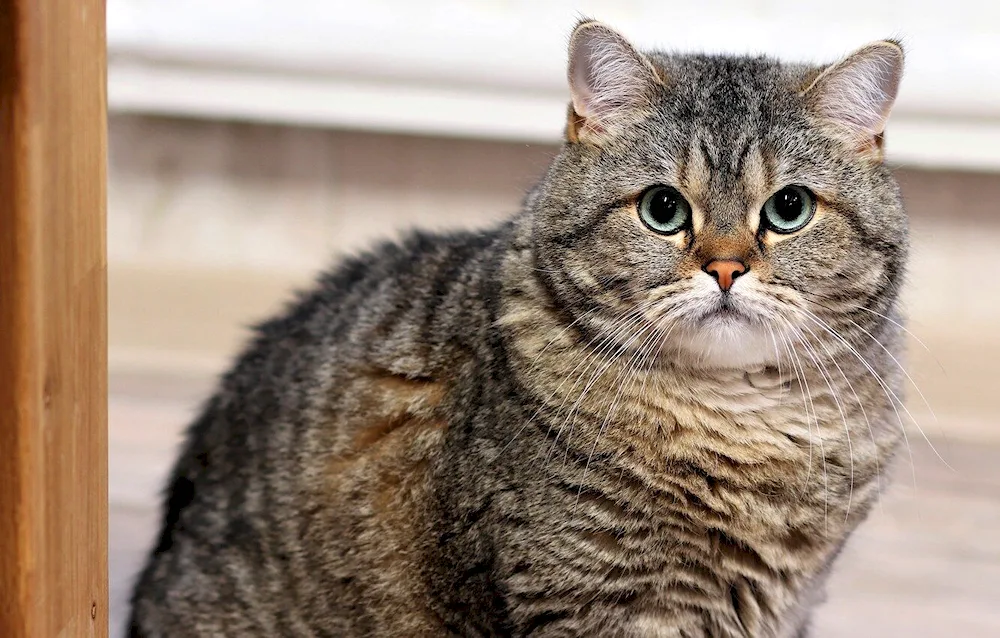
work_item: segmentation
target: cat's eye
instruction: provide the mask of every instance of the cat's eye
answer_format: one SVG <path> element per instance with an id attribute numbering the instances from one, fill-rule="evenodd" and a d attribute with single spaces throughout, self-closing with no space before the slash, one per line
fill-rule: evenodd
<path id="1" fill-rule="evenodd" d="M 660 234 L 674 234 L 688 227 L 691 221 L 691 208 L 688 202 L 677 189 L 667 186 L 656 186 L 649 189 L 641 196 L 638 207 L 640 219 L 651 230 Z"/>
<path id="2" fill-rule="evenodd" d="M 762 226 L 777 233 L 786 234 L 800 230 L 807 225 L 814 215 L 816 206 L 815 197 L 810 190 L 802 186 L 792 185 L 782 188 L 770 197 L 764 205 L 761 212 Z"/>

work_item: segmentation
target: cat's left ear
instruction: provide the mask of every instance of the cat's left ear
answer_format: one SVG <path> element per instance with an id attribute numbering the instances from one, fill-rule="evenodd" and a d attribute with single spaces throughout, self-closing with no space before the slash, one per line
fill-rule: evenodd
<path id="1" fill-rule="evenodd" d="M 902 47 L 898 42 L 887 40 L 870 44 L 858 50 L 821 72 L 804 93 L 812 110 L 819 116 L 833 125 L 848 137 L 848 141 L 857 144 L 859 150 L 879 149 L 884 128 L 897 95 L 903 72 L 904 54 Z"/>
<path id="2" fill-rule="evenodd" d="M 570 141 L 585 140 L 598 143 L 604 138 L 643 118 L 651 108 L 655 87 L 662 84 L 652 64 L 619 33 L 599 22 L 584 20 L 577 25 L 570 39 L 568 77 L 572 98 L 567 134 Z"/>

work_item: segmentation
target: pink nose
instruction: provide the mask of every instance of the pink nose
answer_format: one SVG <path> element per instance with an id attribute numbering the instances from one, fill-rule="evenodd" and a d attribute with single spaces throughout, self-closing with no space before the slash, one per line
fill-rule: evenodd
<path id="1" fill-rule="evenodd" d="M 722 291 L 728 291 L 731 287 L 736 279 L 748 270 L 747 266 L 740 260 L 713 260 L 707 263 L 704 267 L 705 271 L 716 279 Z"/>

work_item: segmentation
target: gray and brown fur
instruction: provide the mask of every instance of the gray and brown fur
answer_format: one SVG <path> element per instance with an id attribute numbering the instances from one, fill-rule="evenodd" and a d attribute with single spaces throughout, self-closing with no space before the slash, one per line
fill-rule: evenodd
<path id="1" fill-rule="evenodd" d="M 898 294 L 907 253 L 906 222 L 894 180 L 882 161 L 881 128 L 844 119 L 839 71 L 756 58 L 639 53 L 607 27 L 585 21 L 572 36 L 571 60 L 601 67 L 587 52 L 615 56 L 640 90 L 618 94 L 594 110 L 571 67 L 574 102 L 562 150 L 517 216 L 485 232 L 442 235 L 416 234 L 338 264 L 278 317 L 264 323 L 192 427 L 170 480 L 162 532 L 135 589 L 129 636 L 549 636 L 804 637 L 834 559 L 874 503 L 901 434 Z M 792 236 L 774 237 L 756 228 L 762 201 L 788 182 L 809 185 L 820 201 L 814 222 Z M 674 185 L 694 208 L 694 230 L 672 238 L 651 233 L 637 220 L 637 194 L 653 184 Z M 753 318 L 731 330 L 707 314 L 705 259 L 742 258 L 750 268 L 731 293 Z M 899 78 L 883 78 L 886 116 Z M 896 62 L 891 42 L 875 52 Z"/>

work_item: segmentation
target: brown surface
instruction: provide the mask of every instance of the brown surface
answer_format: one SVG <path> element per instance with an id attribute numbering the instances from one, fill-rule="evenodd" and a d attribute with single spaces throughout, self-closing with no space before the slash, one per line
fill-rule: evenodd
<path id="1" fill-rule="evenodd" d="M 107 472 L 105 187 L 106 129 L 104 0 L 4 0 L 0 7 L 0 435 L 0 637 L 106 636 L 107 631 Z"/>

